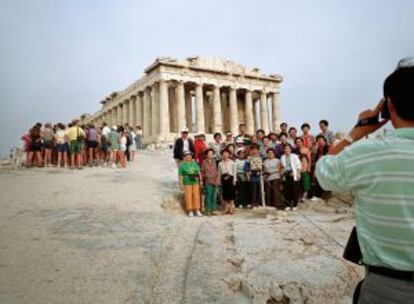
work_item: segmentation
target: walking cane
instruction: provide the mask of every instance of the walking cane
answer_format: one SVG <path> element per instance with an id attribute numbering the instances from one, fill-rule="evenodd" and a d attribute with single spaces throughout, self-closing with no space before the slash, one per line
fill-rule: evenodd
<path id="1" fill-rule="evenodd" d="M 264 209 L 266 205 L 265 202 L 264 183 L 264 178 L 262 172 L 258 173 L 260 174 L 260 184 L 261 194 L 262 206 Z"/>

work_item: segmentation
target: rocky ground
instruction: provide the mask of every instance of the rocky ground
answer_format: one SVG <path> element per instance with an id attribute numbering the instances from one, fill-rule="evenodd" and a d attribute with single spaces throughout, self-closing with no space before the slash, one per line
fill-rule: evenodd
<path id="1" fill-rule="evenodd" d="M 78 171 L 50 168 L 13 171 L 4 167 L 0 172 L 0 303 L 239 303 L 348 303 L 354 287 L 363 271 L 340 258 L 345 243 L 354 223 L 349 196 L 337 196 L 328 203 L 305 203 L 299 211 L 286 213 L 267 209 L 237 211 L 237 215 L 197 218 L 188 218 L 181 212 L 175 167 L 168 151 L 141 152 L 137 160 L 126 169 L 94 168 Z"/>

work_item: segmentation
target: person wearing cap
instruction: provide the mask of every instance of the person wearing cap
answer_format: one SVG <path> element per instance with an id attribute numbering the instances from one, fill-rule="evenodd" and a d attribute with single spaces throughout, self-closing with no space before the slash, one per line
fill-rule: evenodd
<path id="1" fill-rule="evenodd" d="M 229 130 L 226 134 L 226 137 L 224 141 L 224 145 L 225 147 L 229 145 L 230 144 L 234 144 L 234 139 L 232 134 Z"/>
<path id="2" fill-rule="evenodd" d="M 82 166 L 81 158 L 83 142 L 85 138 L 85 133 L 83 129 L 78 125 L 80 120 L 76 119 L 75 118 L 72 122 L 72 126 L 68 129 L 66 134 L 69 141 L 69 147 L 71 163 L 71 167 L 73 170 L 76 164 L 78 169 L 83 169 Z"/>
<path id="3" fill-rule="evenodd" d="M 201 169 L 203 184 L 205 191 L 205 206 L 204 210 L 206 215 L 215 215 L 217 208 L 217 189 L 219 182 L 218 171 L 215 158 L 215 152 L 212 148 L 208 148 L 205 152 L 206 156 L 202 164 Z"/>
<path id="4" fill-rule="evenodd" d="M 202 178 L 200 168 L 196 161 L 192 157 L 192 153 L 189 151 L 183 151 L 183 161 L 180 163 L 178 171 L 179 179 L 179 184 L 180 190 L 184 191 L 185 203 L 185 210 L 188 214 L 189 217 L 198 216 L 202 216 L 200 210 L 201 206 L 200 201 L 200 187 L 202 184 Z"/>
<path id="5" fill-rule="evenodd" d="M 237 155 L 240 150 L 244 150 L 245 148 L 245 142 L 242 138 L 238 138 L 236 141 L 236 153 Z"/>
<path id="6" fill-rule="evenodd" d="M 246 163 L 247 153 L 246 149 L 240 149 L 237 153 L 238 157 L 235 162 L 236 162 L 236 172 L 237 176 L 236 191 L 236 205 L 240 208 L 246 208 L 250 202 L 250 185 L 246 173 L 245 169 Z"/>
<path id="7" fill-rule="evenodd" d="M 194 144 L 191 138 L 190 139 L 188 135 L 189 131 L 188 128 L 183 128 L 181 131 L 181 137 L 177 139 L 176 140 L 174 144 L 173 153 L 173 157 L 176 161 L 178 168 L 184 157 L 184 152 L 187 152 L 194 153 Z"/>

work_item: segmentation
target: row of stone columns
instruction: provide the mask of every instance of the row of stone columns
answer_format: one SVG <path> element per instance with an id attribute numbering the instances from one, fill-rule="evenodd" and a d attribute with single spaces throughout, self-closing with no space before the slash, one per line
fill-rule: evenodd
<path id="1" fill-rule="evenodd" d="M 168 82 L 164 80 L 160 80 L 153 85 L 146 88 L 129 99 L 110 108 L 93 121 L 100 122 L 106 121 L 111 124 L 123 124 L 127 123 L 131 126 L 142 125 L 144 138 L 160 134 L 178 133 L 186 126 L 191 128 L 192 117 L 195 113 L 195 125 L 197 133 L 206 133 L 205 111 L 212 112 L 212 118 L 206 117 L 213 126 L 213 132 L 221 132 L 230 131 L 235 134 L 240 123 L 245 123 L 248 134 L 253 134 L 255 130 L 255 110 L 253 96 L 253 91 L 245 90 L 244 103 L 240 111 L 244 110 L 244 120 L 239 115 L 237 92 L 237 87 L 228 87 L 222 92 L 221 87 L 216 85 L 208 87 L 212 94 L 208 97 L 212 104 L 212 109 L 205 109 L 204 85 L 200 83 L 185 83 L 181 81 Z M 271 130 L 278 130 L 280 122 L 279 93 L 275 92 L 268 93 L 260 90 L 258 99 L 260 110 L 260 121 L 256 121 L 256 127 L 259 126 L 267 132 Z M 271 97 L 272 111 L 272 120 L 270 127 L 269 120 L 268 97 Z M 222 105 L 227 105 L 228 100 L 228 112 L 223 113 Z M 230 130 L 224 130 L 224 122 L 227 118 L 226 124 Z M 174 91 L 174 95 L 169 93 L 170 85 Z M 172 112 L 177 117 L 170 117 Z M 175 99 L 171 103 L 171 95 Z M 191 109 L 194 104 L 195 110 Z M 170 109 L 171 104 L 174 108 Z"/>

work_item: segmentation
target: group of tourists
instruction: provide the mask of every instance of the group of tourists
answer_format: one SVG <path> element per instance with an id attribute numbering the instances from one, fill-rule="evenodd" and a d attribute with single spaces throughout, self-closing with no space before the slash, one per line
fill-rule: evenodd
<path id="1" fill-rule="evenodd" d="M 318 159 L 328 153 L 329 148 L 336 140 L 333 132 L 329 130 L 329 122 L 322 119 L 319 124 L 320 131 L 317 136 L 311 135 L 311 126 L 307 123 L 302 124 L 300 136 L 296 127 L 289 127 L 287 123 L 281 123 L 279 133 L 271 132 L 266 134 L 264 130 L 257 130 L 256 134 L 250 135 L 246 134 L 245 125 L 239 124 L 239 134 L 235 135 L 230 132 L 226 132 L 224 140 L 221 133 L 215 133 L 213 142 L 207 143 L 205 134 L 197 134 L 193 140 L 189 136 L 189 130 L 185 127 L 181 132 L 181 137 L 176 140 L 174 146 L 174 158 L 178 166 L 179 184 L 180 189 L 184 191 L 185 199 L 185 210 L 189 216 L 217 215 L 220 203 L 223 214 L 234 214 L 236 206 L 240 208 L 256 208 L 260 206 L 273 207 L 280 210 L 297 210 L 298 203 L 308 199 L 314 202 L 317 198 L 328 199 L 331 194 L 322 189 L 314 175 L 315 164 Z"/>
<path id="2" fill-rule="evenodd" d="M 92 124 L 80 125 L 79 120 L 75 119 L 66 126 L 62 123 L 58 123 L 54 125 L 50 123 L 36 123 L 27 133 L 22 136 L 26 158 L 25 166 L 28 168 L 35 166 L 40 167 L 46 167 L 55 166 L 58 168 L 83 169 L 84 166 L 105 166 L 126 168 L 126 161 L 134 161 L 135 155 L 137 150 L 142 148 L 142 131 L 140 126 L 132 127 L 127 124 L 109 126 L 104 122 L 100 128 Z"/>

